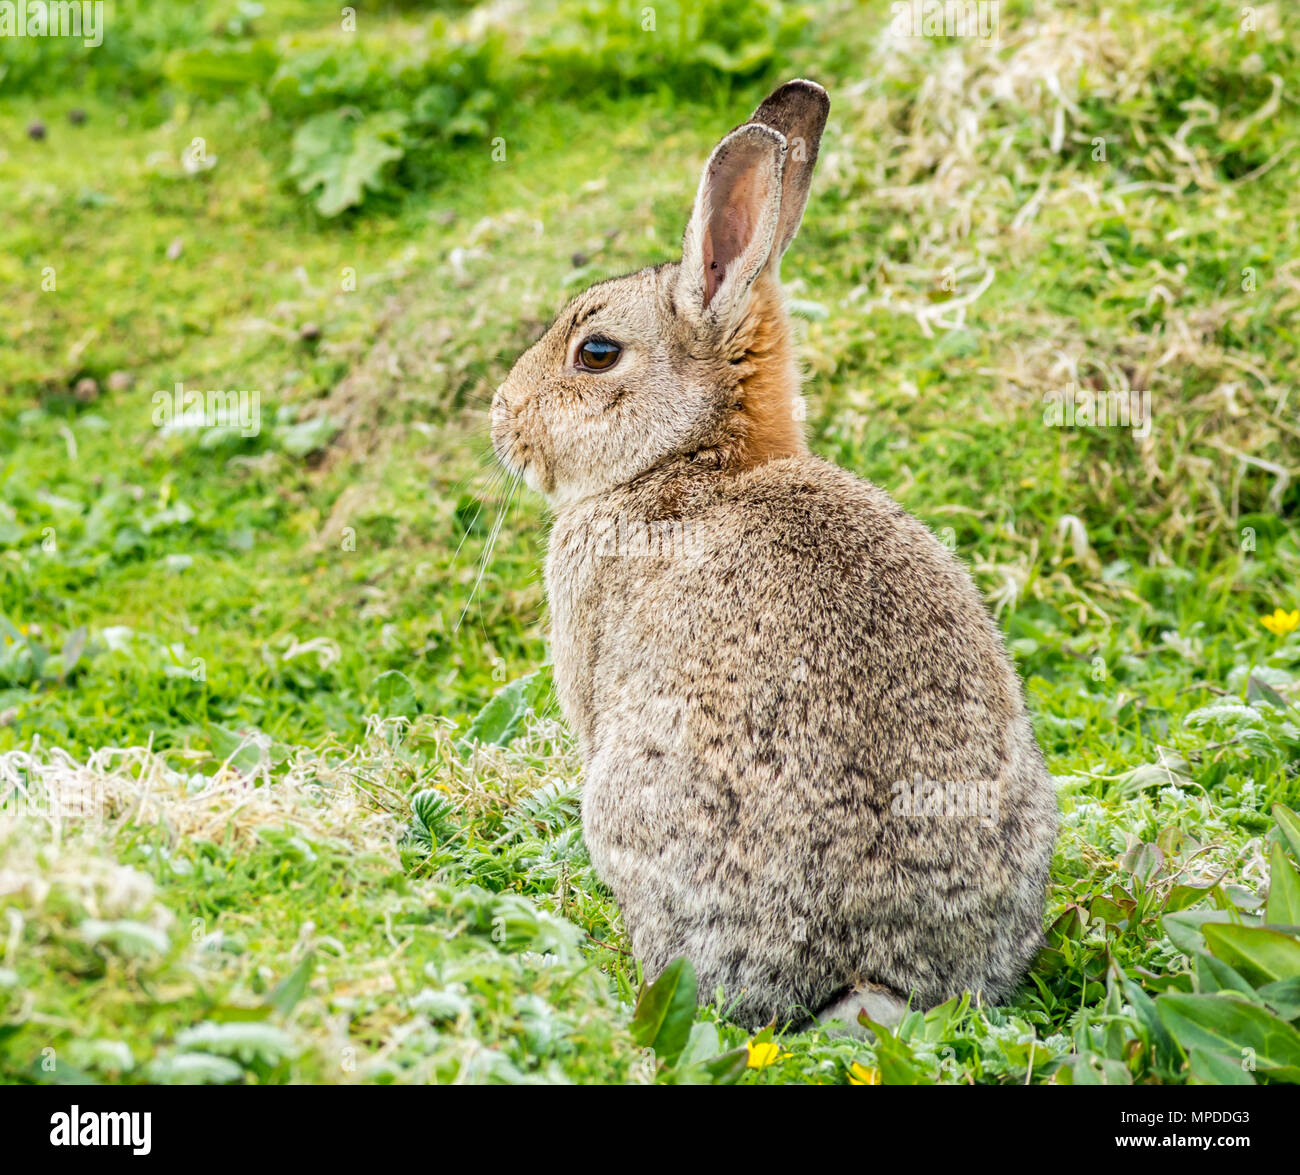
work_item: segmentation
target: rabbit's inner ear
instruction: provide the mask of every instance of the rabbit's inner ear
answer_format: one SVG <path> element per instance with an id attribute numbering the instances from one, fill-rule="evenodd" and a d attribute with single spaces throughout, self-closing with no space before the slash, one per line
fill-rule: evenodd
<path id="1" fill-rule="evenodd" d="M 741 127 L 718 144 L 706 167 L 684 243 L 682 278 L 686 303 L 697 313 L 719 324 L 730 323 L 743 310 L 752 285 L 771 255 L 779 222 L 782 172 L 785 143 L 781 135 L 770 128 L 751 124 Z"/>
<path id="2" fill-rule="evenodd" d="M 756 167 L 742 173 L 729 182 L 726 201 L 711 212 L 704 239 L 705 305 L 712 303 L 728 271 L 743 263 L 747 248 L 755 243 L 756 220 L 755 210 L 761 207 L 767 195 Z"/>

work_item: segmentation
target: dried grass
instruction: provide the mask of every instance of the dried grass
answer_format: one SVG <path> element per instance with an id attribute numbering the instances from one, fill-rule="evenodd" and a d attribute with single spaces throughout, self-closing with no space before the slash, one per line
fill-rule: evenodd
<path id="1" fill-rule="evenodd" d="M 1208 547 L 1218 534 L 1227 548 L 1243 512 L 1284 512 L 1284 495 L 1300 472 L 1299 434 L 1288 398 L 1295 348 L 1280 328 L 1274 346 L 1247 348 L 1233 341 L 1300 322 L 1300 263 L 1279 259 L 1258 292 L 1229 291 L 1207 304 L 1191 284 L 1185 262 L 1162 264 L 1159 255 L 1179 256 L 1177 238 L 1197 224 L 1244 224 L 1249 187 L 1278 166 L 1293 167 L 1284 149 L 1236 180 L 1226 179 L 1215 163 L 1290 97 L 1277 76 L 1259 109 L 1229 114 L 1203 99 L 1183 103 L 1184 122 L 1170 133 L 1154 107 L 1179 30 L 1153 11 L 1139 30 L 1095 11 L 1048 3 L 1004 30 L 1000 46 L 969 39 L 940 43 L 896 40 L 886 28 L 861 84 L 837 93 L 832 133 L 822 159 L 823 180 L 845 203 L 848 218 L 886 223 L 885 236 L 896 245 L 847 296 L 855 314 L 907 317 L 927 339 L 955 329 L 981 334 L 996 360 L 978 371 L 983 387 L 954 386 L 950 416 L 990 423 L 1009 437 L 1042 428 L 1044 396 L 1065 388 L 1149 391 L 1155 431 L 1118 451 L 1074 433 L 1058 455 L 1064 477 L 1079 488 L 1075 514 L 1141 528 L 1154 564 L 1170 562 L 1169 551 L 1189 534 Z M 1088 255 L 1093 283 L 1117 295 L 1084 320 L 1049 310 L 1042 292 L 1012 296 L 1021 269 L 1051 281 L 1038 256 L 1062 240 Z M 1114 218 L 1152 238 L 1154 259 L 1140 267 L 1112 258 L 1095 227 Z M 1007 583 L 994 602 L 1009 603 L 1029 579 L 1038 544 L 1020 535 L 1014 560 L 1001 550 L 984 568 Z M 1233 51 L 1237 14 L 1230 11 L 1219 28 L 1207 28 L 1199 51 L 1219 63 Z M 1260 37 L 1283 36 L 1277 6 L 1258 8 Z M 1124 317 L 1113 305 L 1146 293 L 1145 312 Z M 1089 162 L 1097 135 L 1107 138 L 1109 162 Z M 1121 143 L 1117 121 L 1098 122 L 1097 110 L 1126 111 Z M 1040 590 L 1075 590 L 1053 578 L 1038 580 Z M 1087 591 L 1114 591 L 1094 579 Z"/>

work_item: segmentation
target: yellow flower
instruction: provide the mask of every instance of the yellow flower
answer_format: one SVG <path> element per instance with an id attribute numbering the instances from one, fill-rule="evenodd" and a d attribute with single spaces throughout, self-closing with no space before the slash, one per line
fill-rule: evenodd
<path id="1" fill-rule="evenodd" d="M 849 1085 L 880 1085 L 880 1073 L 876 1068 L 869 1069 L 858 1063 L 853 1063 L 850 1068 L 849 1079 Z"/>
<path id="2" fill-rule="evenodd" d="M 789 1056 L 789 1053 L 781 1053 L 778 1045 L 773 1042 L 759 1042 L 749 1041 L 746 1046 L 748 1051 L 747 1068 L 761 1069 Z"/>
<path id="3" fill-rule="evenodd" d="M 1280 636 L 1293 632 L 1300 626 L 1300 609 L 1287 612 L 1278 607 L 1272 615 L 1261 617 L 1261 622 L 1265 628 L 1275 635 Z"/>

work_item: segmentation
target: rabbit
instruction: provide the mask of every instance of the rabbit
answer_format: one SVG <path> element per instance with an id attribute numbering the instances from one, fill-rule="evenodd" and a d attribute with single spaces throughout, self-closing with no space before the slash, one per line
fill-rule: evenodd
<path id="1" fill-rule="evenodd" d="M 812 454 L 803 436 L 800 379 L 778 267 L 801 222 L 830 102 L 820 85 L 797 79 L 779 87 L 710 154 L 684 236 L 682 259 L 596 284 L 575 298 L 518 361 L 491 400 L 491 439 L 498 460 L 546 499 L 553 516 L 545 567 L 556 695 L 582 755 L 582 830 L 596 872 L 613 893 L 647 977 L 684 954 L 697 973 L 700 994 L 740 1025 L 821 1023 L 861 1034 L 860 1015 L 884 1025 L 966 991 L 992 1003 L 1011 996 L 1041 943 L 1046 882 L 1056 832 L 1056 797 L 1025 708 L 1020 681 L 982 599 L 958 559 L 883 490 Z"/>

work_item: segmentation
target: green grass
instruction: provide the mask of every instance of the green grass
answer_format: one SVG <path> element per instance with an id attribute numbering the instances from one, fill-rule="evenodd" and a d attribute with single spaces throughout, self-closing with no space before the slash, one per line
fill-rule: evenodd
<path id="1" fill-rule="evenodd" d="M 127 29 L 100 57 L 27 43 L 0 83 L 0 283 L 0 783 L 67 780 L 71 763 L 92 763 L 108 825 L 64 840 L 1 820 L 8 938 L 0 949 L 0 1077 L 5 1080 L 622 1081 L 711 1079 L 704 1069 L 647 1064 L 629 1009 L 641 981 L 613 904 L 586 861 L 577 818 L 578 762 L 543 690 L 507 746 L 454 742 L 497 690 L 545 662 L 541 503 L 503 499 L 489 460 L 483 408 L 515 357 L 577 287 L 673 256 L 704 154 L 777 80 L 806 74 L 827 83 L 834 106 L 806 224 L 783 269 L 799 314 L 812 446 L 891 491 L 966 559 L 1006 631 L 1061 798 L 1062 826 L 1047 914 L 1051 945 L 1013 1006 L 942 1008 L 878 1047 L 784 1032 L 778 1060 L 742 1080 L 843 1083 L 856 1063 L 890 1081 L 988 1082 L 1199 1079 L 1182 1053 L 1159 1044 L 1125 978 L 1152 996 L 1201 989 L 1191 949 L 1170 939 L 1163 918 L 1186 904 L 1249 914 L 1268 885 L 1273 804 L 1300 806 L 1300 633 L 1272 633 L 1260 618 L 1297 601 L 1300 306 L 1296 20 L 1278 5 L 1247 35 L 1234 9 L 1124 1 L 1103 24 L 1093 6 L 1003 4 L 1001 44 L 882 42 L 888 4 L 755 8 L 744 42 L 699 54 L 712 29 L 663 4 L 655 35 L 626 29 L 623 7 L 570 4 L 471 34 L 472 5 L 376 11 L 361 41 L 343 43 L 302 4 L 275 3 L 247 26 L 238 7 L 119 6 Z M 446 74 L 484 129 L 419 132 L 362 207 L 325 219 L 288 178 L 296 128 L 339 105 L 407 111 Z M 152 395 L 176 385 L 260 390 L 258 436 L 157 430 Z M 1069 386 L 1150 390 L 1152 433 L 1045 427 L 1044 396 Z M 240 54 L 261 44 L 313 93 L 243 76 L 221 97 L 196 82 L 196 53 Z M 452 75 L 431 20 L 468 39 Z M 197 137 L 216 165 L 190 175 L 179 160 Z M 713 1008 L 719 1051 L 746 1042 Z M 310 56 L 323 47 L 356 74 L 350 81 Z"/>

